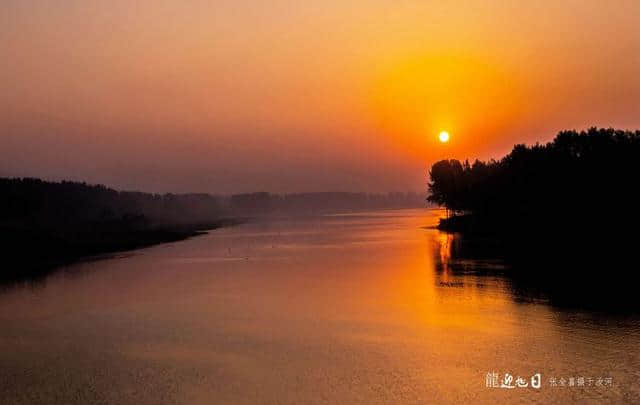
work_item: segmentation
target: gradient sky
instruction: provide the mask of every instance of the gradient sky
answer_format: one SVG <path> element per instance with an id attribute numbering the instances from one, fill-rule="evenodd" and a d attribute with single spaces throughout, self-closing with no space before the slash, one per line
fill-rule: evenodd
<path id="1" fill-rule="evenodd" d="M 558 130 L 598 126 L 640 129 L 640 2 L 631 0 L 607 1 L 478 1 L 326 0 L 322 1 L 86 0 L 2 0 L 0 12 L 0 176 L 31 176 L 102 183 L 118 188 L 162 192 L 204 192 L 356 190 L 360 191 L 425 190 L 427 168 L 439 158 L 499 158 L 516 143 L 550 140 Z M 441 129 L 451 132 L 451 142 L 439 145 L 436 137 Z"/>

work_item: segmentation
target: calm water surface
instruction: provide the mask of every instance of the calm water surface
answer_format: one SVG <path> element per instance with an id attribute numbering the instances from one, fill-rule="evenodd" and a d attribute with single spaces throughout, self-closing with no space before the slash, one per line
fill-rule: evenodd
<path id="1" fill-rule="evenodd" d="M 441 212 L 433 210 L 404 210 L 298 219 L 271 219 L 213 231 L 204 236 L 67 267 L 38 283 L 0 290 L 0 403 L 134 404 L 285 403 L 333 403 L 540 402 L 640 402 L 640 321 L 635 317 L 553 308 L 543 298 L 523 296 L 503 273 L 500 261 L 458 262 L 454 271 L 450 255 L 452 237 L 433 229 Z M 528 378 L 537 372 L 542 375 L 542 388 L 486 388 L 486 374 L 493 371 Z M 592 386 L 568 387 L 571 378 L 594 378 Z M 597 386 L 598 378 L 611 378 L 611 386 Z M 553 387 L 549 378 L 556 378 L 558 386 Z"/>

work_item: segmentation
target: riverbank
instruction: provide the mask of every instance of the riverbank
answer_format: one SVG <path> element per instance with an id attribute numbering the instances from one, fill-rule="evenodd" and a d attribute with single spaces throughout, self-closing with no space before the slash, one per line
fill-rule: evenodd
<path id="1" fill-rule="evenodd" d="M 236 225 L 245 221 L 241 219 L 222 219 L 214 221 L 185 224 L 165 224 L 146 228 L 121 226 L 90 226 L 65 230 L 38 228 L 30 229 L 23 227 L 0 227 L 0 243 L 7 253 L 2 257 L 4 264 L 0 272 L 0 282 L 10 282 L 45 275 L 57 267 L 89 258 L 96 255 L 134 250 L 158 244 L 178 241 L 197 236 L 218 228 Z"/>

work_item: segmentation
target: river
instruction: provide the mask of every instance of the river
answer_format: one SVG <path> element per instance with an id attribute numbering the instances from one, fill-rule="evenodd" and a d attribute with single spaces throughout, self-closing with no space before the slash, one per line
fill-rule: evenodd
<path id="1" fill-rule="evenodd" d="M 271 218 L 215 230 L 198 237 L 70 265 L 41 280 L 0 289 L 0 404 L 70 404 L 353 403 L 559 402 L 640 402 L 640 319 L 634 316 L 554 307 L 542 296 L 530 296 L 512 285 L 501 260 L 458 261 L 453 269 L 450 251 L 453 237 L 433 229 L 442 212 L 438 210 L 398 210 L 298 218 Z"/>

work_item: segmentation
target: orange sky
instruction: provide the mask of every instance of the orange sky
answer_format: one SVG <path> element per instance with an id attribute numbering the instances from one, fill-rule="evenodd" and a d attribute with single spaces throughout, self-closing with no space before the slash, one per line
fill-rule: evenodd
<path id="1" fill-rule="evenodd" d="M 564 1 L 526 2 L 480 1 L 454 2 L 353 0 L 297 1 L 192 0 L 88 1 L 4 0 L 0 6 L 0 152 L 0 176 L 32 176 L 104 183 L 119 188 L 152 191 L 205 192 L 359 190 L 363 191 L 424 190 L 427 169 L 437 158 L 498 158 L 516 142 L 549 141 L 558 130 L 594 126 L 640 129 L 640 24 L 640 1 Z M 436 141 L 439 130 L 449 130 L 452 139 L 444 146 Z"/>

